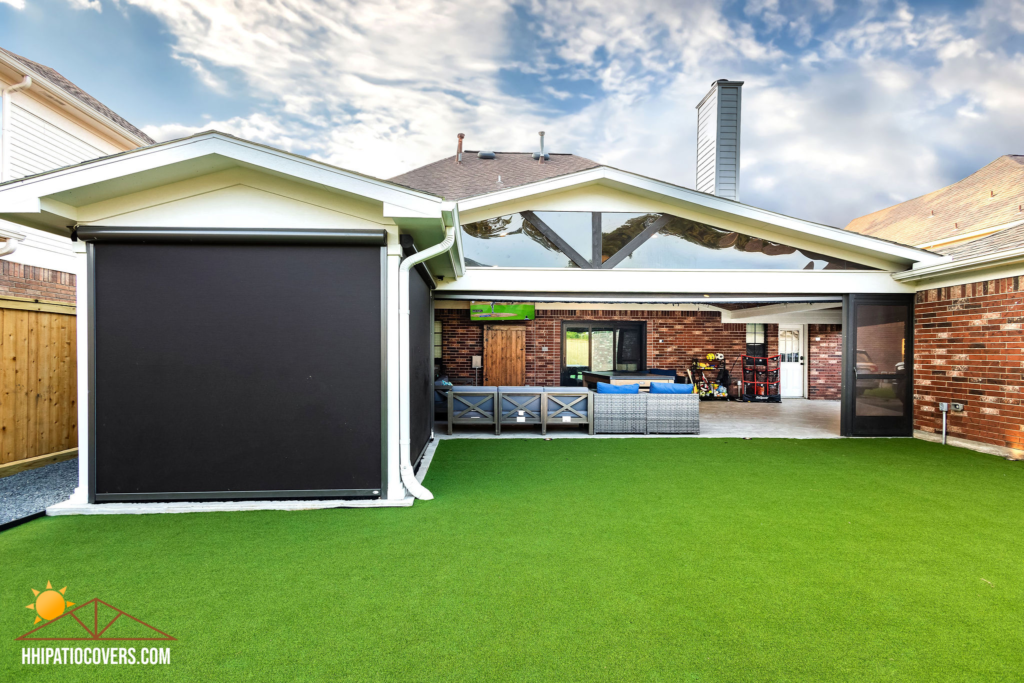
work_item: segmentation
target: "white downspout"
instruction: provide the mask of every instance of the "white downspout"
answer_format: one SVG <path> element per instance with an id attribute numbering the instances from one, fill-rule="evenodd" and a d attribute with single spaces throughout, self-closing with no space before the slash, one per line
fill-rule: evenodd
<path id="1" fill-rule="evenodd" d="M 31 77 L 26 75 L 20 83 L 9 86 L 0 91 L 0 97 L 2 97 L 2 105 L 0 127 L 0 182 L 8 180 L 10 175 L 10 149 L 9 132 L 10 110 L 10 95 L 17 91 L 31 87 L 33 81 Z"/>
<path id="2" fill-rule="evenodd" d="M 0 249 L 0 257 L 6 256 L 14 252 L 18 245 L 18 241 L 13 238 L 7 238 L 4 244 Z"/>
<path id="3" fill-rule="evenodd" d="M 445 229 L 443 215 L 441 220 L 445 233 L 444 239 L 438 244 L 402 260 L 399 269 L 399 418 L 400 427 L 399 436 L 400 473 L 403 484 L 414 497 L 421 500 L 431 500 L 434 496 L 416 478 L 411 461 L 411 404 L 410 313 L 410 271 L 416 265 L 449 251 L 455 242 L 458 219 L 458 213 L 453 211 L 453 226 Z"/>

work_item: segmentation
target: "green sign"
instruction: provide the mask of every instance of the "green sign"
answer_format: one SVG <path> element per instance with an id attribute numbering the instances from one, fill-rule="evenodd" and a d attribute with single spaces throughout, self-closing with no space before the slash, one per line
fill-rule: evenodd
<path id="1" fill-rule="evenodd" d="M 470 321 L 519 321 L 535 319 L 535 305 L 531 303 L 525 303 L 521 304 L 513 303 L 487 302 L 471 302 L 470 311 Z"/>

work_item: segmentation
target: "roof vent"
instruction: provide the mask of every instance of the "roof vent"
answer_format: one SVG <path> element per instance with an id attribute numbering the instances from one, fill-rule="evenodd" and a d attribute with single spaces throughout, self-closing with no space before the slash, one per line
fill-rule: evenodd
<path id="1" fill-rule="evenodd" d="M 465 134 L 460 132 L 457 136 L 458 140 L 457 149 L 456 161 L 460 164 L 462 163 L 463 147 L 463 141 Z"/>
<path id="2" fill-rule="evenodd" d="M 479 151 L 477 154 L 478 158 L 483 159 L 495 159 L 496 157 L 495 153 L 490 151 Z"/>
<path id="3" fill-rule="evenodd" d="M 538 154 L 537 152 L 533 153 L 532 158 L 539 161 L 549 160 L 550 156 L 544 152 L 544 138 L 545 134 L 544 130 L 539 132 L 540 142 L 540 151 Z"/>

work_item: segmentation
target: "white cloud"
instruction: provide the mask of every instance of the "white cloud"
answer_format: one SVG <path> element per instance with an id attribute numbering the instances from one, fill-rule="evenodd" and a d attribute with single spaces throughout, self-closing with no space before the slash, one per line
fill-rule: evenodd
<path id="1" fill-rule="evenodd" d="M 68 0 L 71 7 L 77 10 L 94 10 L 102 14 L 102 6 L 100 0 Z"/>
<path id="2" fill-rule="evenodd" d="M 1024 30 L 1024 17 L 1018 0 L 988 0 L 968 14 L 923 13 L 906 3 L 867 3 L 844 9 L 841 26 L 829 28 L 836 9 L 831 0 L 810 0 L 801 14 L 783 0 L 751 0 L 737 16 L 726 15 L 718 0 L 688 3 L 662 0 L 611 3 L 600 0 L 522 0 L 516 7 L 500 0 L 390 0 L 327 5 L 311 0 L 129 0 L 159 16 L 174 38 L 174 55 L 212 89 L 227 91 L 220 75 L 235 71 L 263 104 L 253 113 L 199 126 L 168 124 L 145 129 L 159 140 L 213 128 L 326 160 L 337 165 L 385 177 L 453 153 L 456 132 L 466 132 L 469 148 L 528 151 L 536 146 L 536 130 L 546 129 L 551 150 L 570 151 L 644 174 L 693 186 L 695 106 L 716 78 L 745 79 L 743 147 L 752 163 L 744 163 L 743 200 L 783 212 L 835 224 L 951 182 L 971 163 L 977 167 L 1006 152 L 1007 140 L 1020 140 L 1024 104 L 1024 56 L 1010 48 Z M 788 53 L 774 44 L 782 30 L 797 43 Z M 756 16 L 769 27 L 770 37 L 758 34 L 747 19 Z M 535 85 L 509 85 L 508 72 L 520 72 Z"/>
<path id="3" fill-rule="evenodd" d="M 0 0 L 0 4 L 7 4 L 11 6 L 16 9 L 20 10 L 25 8 L 25 0 Z"/>

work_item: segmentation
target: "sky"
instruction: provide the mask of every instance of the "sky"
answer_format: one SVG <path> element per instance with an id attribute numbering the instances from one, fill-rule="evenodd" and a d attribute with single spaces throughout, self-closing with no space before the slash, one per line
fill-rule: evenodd
<path id="1" fill-rule="evenodd" d="M 0 0 L 0 46 L 52 67 L 156 139 L 168 140 L 212 128 L 385 179 L 455 152 L 456 133 L 465 133 L 467 150 L 536 151 L 538 130 L 545 130 L 547 151 L 575 153 L 602 163 L 688 187 L 695 181 L 696 105 L 716 79 L 744 80 L 740 198 L 744 203 L 840 227 L 856 217 L 955 182 L 1004 154 L 1024 154 L 1024 0 L 917 2 L 814 0 L 592 0 L 499 2 L 491 0 Z"/>

